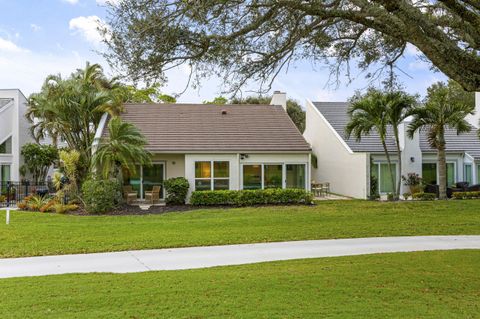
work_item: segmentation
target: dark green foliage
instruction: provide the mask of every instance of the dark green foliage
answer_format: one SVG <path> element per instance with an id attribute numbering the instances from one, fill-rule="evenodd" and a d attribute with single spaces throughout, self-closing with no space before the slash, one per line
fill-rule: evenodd
<path id="1" fill-rule="evenodd" d="M 187 194 L 189 188 L 189 184 L 188 180 L 183 177 L 178 177 L 176 178 L 172 178 L 168 179 L 164 182 L 164 186 L 166 191 L 166 203 L 174 205 L 181 205 L 185 204 Z"/>
<path id="2" fill-rule="evenodd" d="M 27 169 L 32 175 L 34 183 L 45 181 L 48 170 L 58 159 L 59 156 L 57 148 L 51 145 L 42 145 L 34 143 L 29 143 L 22 146 L 21 153 L 24 159 L 25 164 L 24 169 Z"/>
<path id="3" fill-rule="evenodd" d="M 452 198 L 457 199 L 476 199 L 480 198 L 480 191 L 474 191 L 470 192 L 453 192 L 452 194 Z"/>
<path id="4" fill-rule="evenodd" d="M 93 214 L 100 214 L 109 212 L 115 209 L 122 201 L 121 185 L 119 184 L 117 180 L 99 180 L 89 179 L 84 182 L 82 186 L 83 201 L 84 201 L 86 212 Z"/>
<path id="5" fill-rule="evenodd" d="M 435 200 L 436 198 L 436 194 L 432 193 L 418 192 L 420 193 L 416 193 L 412 194 L 412 198 L 415 200 Z"/>
<path id="6" fill-rule="evenodd" d="M 310 204 L 314 198 L 311 193 L 301 189 L 267 189 L 265 190 L 241 190 L 237 191 L 231 190 L 203 191 L 197 191 L 193 192 L 190 201 L 192 205 L 202 206 L 223 205 L 245 206 L 269 204 Z"/>
<path id="7" fill-rule="evenodd" d="M 141 88 L 131 85 L 123 85 L 116 89 L 116 94 L 119 95 L 121 100 L 128 103 L 176 103 L 175 97 L 165 94 L 160 91 L 160 84 L 154 84 L 154 85 Z"/>
<path id="8" fill-rule="evenodd" d="M 173 66 L 184 65 L 189 67 L 193 86 L 201 84 L 204 78 L 210 76 L 221 76 L 225 88 L 233 92 L 239 92 L 246 83 L 256 82 L 260 84 L 259 91 L 266 91 L 280 71 L 286 70 L 298 61 L 309 61 L 320 66 L 329 66 L 333 83 L 338 83 L 340 76 L 346 74 L 347 81 L 351 81 L 350 70 L 355 66 L 362 71 L 370 82 L 397 70 L 396 63 L 413 48 L 418 49 L 418 59 L 430 60 L 432 66 L 458 82 L 468 91 L 478 91 L 480 87 L 480 6 L 477 0 L 448 0 L 440 1 L 424 0 L 412 1 L 360 0 L 324 1 L 270 1 L 264 0 L 230 1 L 137 0 L 133 1 L 122 1 L 121 5 L 110 4 L 107 24 L 103 29 L 109 52 L 105 54 L 110 63 L 123 68 L 133 80 L 159 81 L 163 82 L 167 80 L 165 72 Z"/>

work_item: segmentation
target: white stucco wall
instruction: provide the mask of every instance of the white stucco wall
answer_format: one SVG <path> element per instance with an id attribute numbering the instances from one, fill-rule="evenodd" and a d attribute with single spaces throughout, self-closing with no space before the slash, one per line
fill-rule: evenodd
<path id="1" fill-rule="evenodd" d="M 369 155 L 366 153 L 353 153 L 341 138 L 325 119 L 313 104 L 307 100 L 306 107 L 306 129 L 303 136 L 312 147 L 313 153 L 317 156 L 318 168 L 316 169 L 312 168 L 311 179 L 317 182 L 330 182 L 330 187 L 332 192 L 352 197 L 364 199 L 368 197 L 369 177 Z"/>
<path id="2" fill-rule="evenodd" d="M 14 101 L 0 110 L 0 142 L 3 142 L 7 137 L 12 136 L 12 155 L 0 155 L 0 163 L 5 164 L 9 164 L 11 168 L 10 171 L 12 181 L 19 181 L 20 179 L 19 169 L 23 162 L 20 154 L 22 146 L 26 143 L 33 142 L 33 139 L 29 132 L 29 124 L 25 116 L 27 105 L 27 100 L 20 90 L 16 89 L 9 90 L 0 90 L 0 98 L 13 98 Z"/>
<path id="3" fill-rule="evenodd" d="M 185 177 L 185 154 L 155 154 L 152 159 L 153 163 L 162 162 L 166 164 L 165 169 L 165 177 L 166 179 L 178 177 Z"/>

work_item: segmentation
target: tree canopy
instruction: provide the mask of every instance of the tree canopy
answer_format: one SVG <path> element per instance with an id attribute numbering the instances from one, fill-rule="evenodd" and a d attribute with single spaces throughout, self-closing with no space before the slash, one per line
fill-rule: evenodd
<path id="1" fill-rule="evenodd" d="M 117 4 L 111 4 L 107 27 L 103 30 L 107 44 L 110 49 L 106 56 L 110 63 L 124 69 L 133 80 L 144 79 L 158 81 L 166 81 L 165 70 L 185 63 L 192 71 L 192 80 L 199 82 L 204 77 L 215 74 L 223 76 L 224 82 L 231 92 L 236 92 L 249 80 L 259 81 L 268 88 L 273 78 L 295 60 L 305 59 L 330 66 L 332 74 L 350 73 L 350 64 L 353 60 L 361 70 L 376 70 L 366 74 L 369 78 L 381 76 L 385 70 L 395 70 L 396 62 L 406 53 L 408 43 L 417 48 L 422 54 L 417 58 L 429 60 L 433 67 L 441 71 L 469 91 L 480 90 L 480 3 L 476 0 L 317 0 L 307 1 L 285 0 L 272 1 L 268 0 L 195 1 L 173 0 L 124 0 Z"/>

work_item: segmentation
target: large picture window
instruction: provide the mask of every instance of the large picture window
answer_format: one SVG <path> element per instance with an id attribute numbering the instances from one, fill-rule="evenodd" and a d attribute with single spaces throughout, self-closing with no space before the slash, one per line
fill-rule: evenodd
<path id="1" fill-rule="evenodd" d="M 243 165 L 243 189 L 247 190 L 252 189 L 287 188 L 296 188 L 305 189 L 306 185 L 306 164 L 281 164 L 247 164 Z"/>
<path id="2" fill-rule="evenodd" d="M 388 163 L 375 163 L 372 168 L 371 172 L 372 176 L 376 177 L 378 181 L 378 193 L 383 194 L 393 193 L 394 189 L 396 186 L 396 180 L 397 176 L 396 171 L 397 173 L 396 163 L 392 163 L 392 168 L 394 176 L 394 185 L 392 185 L 392 177 L 391 172 L 389 168 Z"/>
<path id="3" fill-rule="evenodd" d="M 229 161 L 196 161 L 195 164 L 195 190 L 199 191 L 206 190 L 228 190 L 230 182 L 229 177 Z"/>
<path id="4" fill-rule="evenodd" d="M 436 163 L 422 163 L 422 179 L 424 183 L 429 184 L 438 184 L 437 165 Z M 456 178 L 456 171 L 455 167 L 456 167 L 454 162 L 447 162 L 446 172 L 447 174 L 447 188 L 455 184 Z"/>

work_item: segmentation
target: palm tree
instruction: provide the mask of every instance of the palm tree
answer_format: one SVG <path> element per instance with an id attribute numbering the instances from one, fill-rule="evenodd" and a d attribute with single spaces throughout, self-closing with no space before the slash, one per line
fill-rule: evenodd
<path id="1" fill-rule="evenodd" d="M 98 141 L 98 145 L 94 152 L 92 163 L 92 169 L 100 168 L 102 177 L 105 178 L 120 177 L 121 167 L 125 168 L 131 173 L 135 173 L 137 165 L 151 165 L 151 154 L 143 148 L 148 143 L 137 127 L 129 123 L 124 122 L 118 117 L 113 117 L 108 124 L 108 137 L 102 138 Z"/>
<path id="2" fill-rule="evenodd" d="M 449 81 L 447 86 L 442 81 L 434 84 L 428 88 L 427 93 L 426 101 L 424 106 L 417 106 L 409 113 L 414 117 L 408 128 L 408 134 L 412 138 L 416 131 L 423 129 L 427 131 L 428 140 L 431 147 L 437 149 L 437 156 L 439 192 L 439 199 L 446 199 L 447 196 L 446 191 L 447 184 L 446 173 L 446 150 L 445 131 L 447 128 L 454 129 L 458 134 L 470 132 L 471 127 L 465 119 L 466 116 L 474 113 L 474 104 L 462 89 L 454 81 Z"/>
<path id="3" fill-rule="evenodd" d="M 396 175 L 392 166 L 390 155 L 388 151 L 386 142 L 387 128 L 390 119 L 390 115 L 388 111 L 388 104 L 385 98 L 385 94 L 377 90 L 371 89 L 363 96 L 358 95 L 354 97 L 348 111 L 350 118 L 350 120 L 345 129 L 346 137 L 349 138 L 353 135 L 359 142 L 363 136 L 370 135 L 372 131 L 376 131 L 380 138 L 383 149 L 386 156 L 391 178 L 392 187 L 395 199 L 396 197 L 395 177 Z"/>
<path id="4" fill-rule="evenodd" d="M 401 153 L 400 140 L 399 127 L 409 114 L 410 111 L 416 103 L 416 98 L 404 92 L 400 91 L 395 91 L 391 92 L 385 93 L 382 100 L 386 103 L 387 121 L 391 126 L 393 131 L 396 147 L 397 153 L 398 169 L 401 174 L 402 171 L 402 164 Z M 399 196 L 401 185 L 401 179 L 397 178 L 396 193 Z"/>

